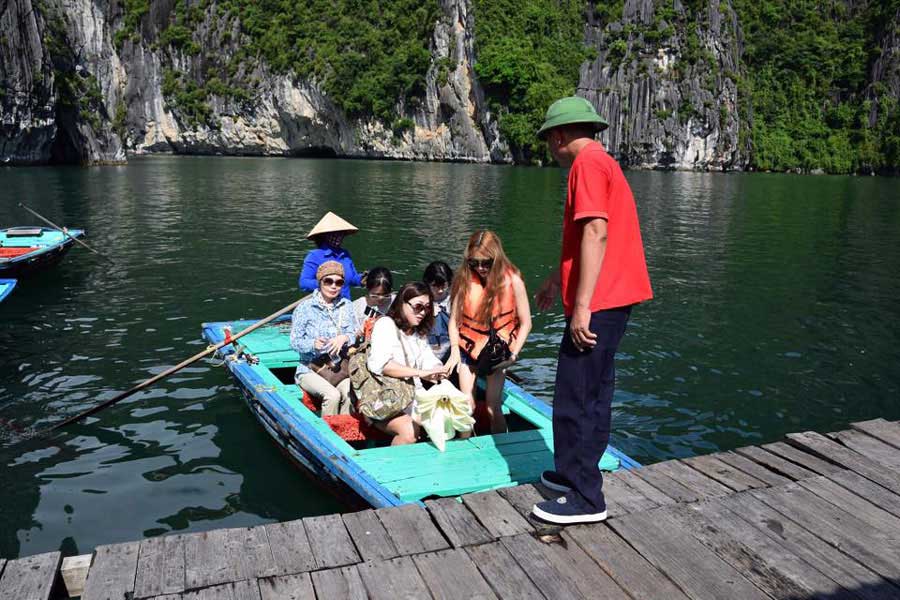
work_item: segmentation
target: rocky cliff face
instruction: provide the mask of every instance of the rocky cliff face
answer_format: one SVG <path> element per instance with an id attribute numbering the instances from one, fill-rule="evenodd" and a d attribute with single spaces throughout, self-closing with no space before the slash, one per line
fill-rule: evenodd
<path id="1" fill-rule="evenodd" d="M 699 169 L 741 169 L 746 161 L 740 135 L 741 121 L 736 80 L 740 69 L 740 33 L 736 16 L 727 0 L 710 0 L 700 9 L 692 12 L 676 1 L 673 8 L 648 0 L 626 0 L 620 19 L 605 23 L 591 16 L 587 34 L 589 44 L 599 49 L 596 60 L 582 66 L 578 93 L 591 100 L 610 123 L 610 128 L 601 136 L 609 150 L 625 164 L 639 168 Z"/>

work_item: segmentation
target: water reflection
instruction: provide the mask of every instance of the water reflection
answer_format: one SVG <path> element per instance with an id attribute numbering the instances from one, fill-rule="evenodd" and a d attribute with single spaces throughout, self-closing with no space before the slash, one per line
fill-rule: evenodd
<path id="1" fill-rule="evenodd" d="M 268 314 L 296 299 L 296 277 L 308 245 L 303 236 L 327 209 L 337 212 L 362 229 L 346 242 L 361 270 L 381 263 L 395 271 L 398 282 L 419 278 L 426 263 L 441 258 L 456 267 L 467 236 L 476 228 L 495 228 L 532 291 L 557 263 L 565 179 L 560 170 L 463 165 L 361 161 L 151 157 L 110 169 L 29 169 L 0 171 L 0 223 L 27 224 L 12 199 L 24 199 L 55 221 L 87 227 L 90 240 L 117 261 L 112 265 L 76 249 L 62 266 L 23 284 L 0 307 L 0 418 L 22 427 L 41 425 L 109 398 L 201 349 L 200 322 Z M 636 309 L 622 348 L 614 410 L 614 443 L 642 462 L 769 441 L 795 430 L 833 431 L 850 421 L 876 417 L 898 418 L 900 323 L 900 202 L 894 180 L 862 178 L 628 172 L 637 197 L 656 300 Z M 295 471 L 256 424 L 222 370 L 203 362 L 54 439 L 23 442 L 10 428 L 0 434 L 0 557 L 64 548 L 68 551 L 168 532 L 254 524 L 335 510 L 335 502 Z M 517 368 L 529 390 L 551 399 L 557 345 L 564 325 L 559 307 L 535 317 L 535 328 Z"/>

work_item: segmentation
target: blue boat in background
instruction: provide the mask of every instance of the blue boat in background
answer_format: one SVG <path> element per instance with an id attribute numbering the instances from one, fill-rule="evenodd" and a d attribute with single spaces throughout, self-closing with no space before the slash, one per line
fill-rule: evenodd
<path id="1" fill-rule="evenodd" d="M 84 237 L 84 229 L 67 229 L 68 235 L 55 229 L 43 227 L 13 227 L 0 230 L 0 277 L 9 278 L 22 278 L 58 264 L 74 244 L 74 238 Z"/>
<path id="2" fill-rule="evenodd" d="M 15 287 L 17 283 L 17 279 L 0 279 L 0 303 L 12 292 Z"/>

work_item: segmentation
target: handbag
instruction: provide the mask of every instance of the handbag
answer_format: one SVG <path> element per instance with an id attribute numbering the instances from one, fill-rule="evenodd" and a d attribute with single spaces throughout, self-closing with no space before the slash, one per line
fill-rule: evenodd
<path id="1" fill-rule="evenodd" d="M 495 329 L 492 326 L 489 331 L 487 342 L 479 354 L 475 362 L 475 370 L 478 376 L 487 376 L 494 372 L 497 366 L 511 358 L 511 352 L 508 343 L 500 337 Z"/>
<path id="2" fill-rule="evenodd" d="M 370 349 L 370 342 L 366 341 L 350 359 L 349 364 L 349 374 L 352 388 L 357 398 L 356 410 L 372 421 L 382 421 L 390 419 L 404 412 L 407 407 L 412 403 L 415 397 L 415 387 L 410 380 L 375 374 L 371 372 L 367 365 Z M 409 363 L 405 348 L 400 341 L 406 363 Z"/>
<path id="3" fill-rule="evenodd" d="M 349 358 L 342 352 L 339 363 L 335 364 L 331 356 L 326 354 L 318 356 L 307 364 L 310 371 L 315 373 L 324 379 L 330 384 L 335 387 L 344 380 L 348 378 L 350 374 L 349 369 Z"/>

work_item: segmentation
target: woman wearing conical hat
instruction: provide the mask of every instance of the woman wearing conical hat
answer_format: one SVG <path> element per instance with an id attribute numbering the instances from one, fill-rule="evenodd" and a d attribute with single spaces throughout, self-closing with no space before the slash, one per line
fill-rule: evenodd
<path id="1" fill-rule="evenodd" d="M 344 237 L 357 232 L 357 228 L 332 212 L 328 212 L 307 235 L 307 239 L 312 240 L 318 248 L 312 250 L 306 255 L 299 279 L 299 286 L 302 291 L 312 292 L 318 288 L 316 273 L 320 265 L 327 261 L 337 261 L 344 267 L 344 285 L 341 291 L 341 296 L 350 299 L 350 287 L 361 285 L 362 276 L 357 272 L 350 253 L 341 246 Z"/>

